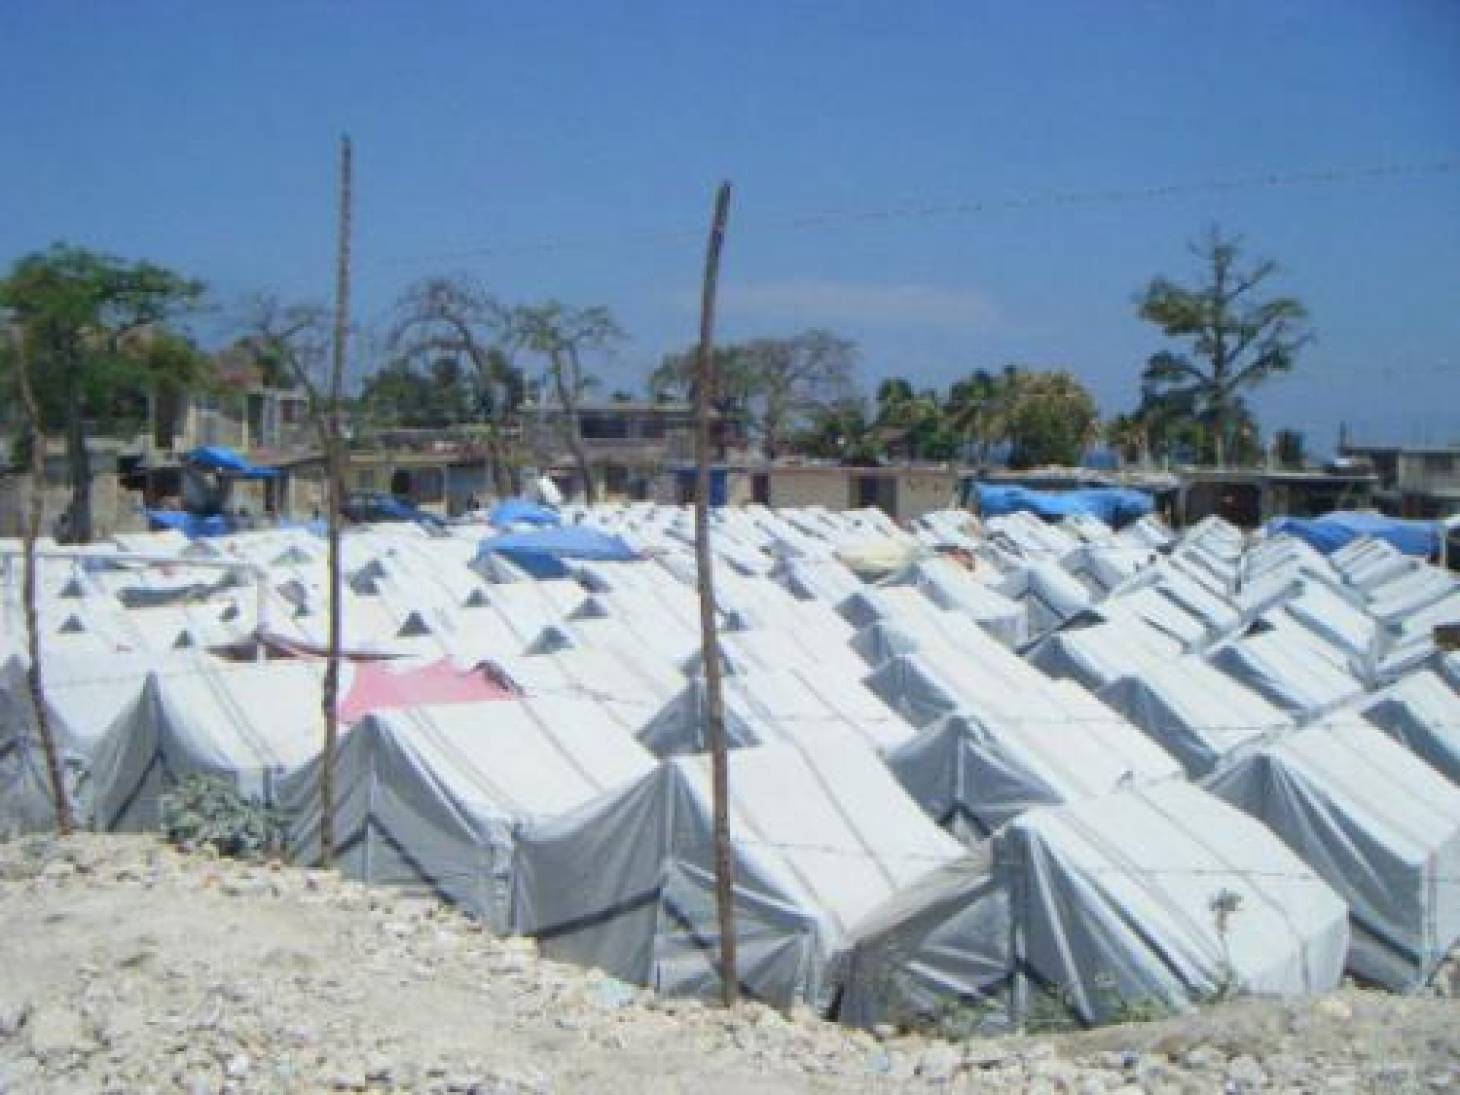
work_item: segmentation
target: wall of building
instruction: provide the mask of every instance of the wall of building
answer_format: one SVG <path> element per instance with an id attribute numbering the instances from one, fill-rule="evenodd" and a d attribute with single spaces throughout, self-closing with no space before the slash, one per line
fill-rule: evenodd
<path id="1" fill-rule="evenodd" d="M 799 507 L 818 505 L 831 510 L 843 510 L 851 507 L 850 478 L 846 469 L 777 467 L 770 470 L 769 491 L 769 505 L 776 508 Z"/>
<path id="2" fill-rule="evenodd" d="M 139 507 L 139 496 L 121 489 L 117 475 L 105 474 L 94 477 L 92 486 L 93 536 L 99 541 L 120 532 L 142 531 L 147 525 Z M 21 537 L 29 514 L 30 496 L 30 475 L 14 475 L 0 478 L 0 537 Z M 69 505 L 71 492 L 64 484 L 49 484 L 44 488 L 42 527 L 42 535 L 55 536 L 59 530 L 59 522 Z"/>
<path id="3" fill-rule="evenodd" d="M 954 471 L 908 469 L 897 472 L 896 514 L 891 515 L 901 521 L 909 521 L 930 512 L 951 508 L 957 504 L 958 476 Z"/>

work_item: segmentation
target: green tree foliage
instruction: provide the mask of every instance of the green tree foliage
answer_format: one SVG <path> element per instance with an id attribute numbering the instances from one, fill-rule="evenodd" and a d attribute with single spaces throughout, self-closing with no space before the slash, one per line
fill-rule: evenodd
<path id="1" fill-rule="evenodd" d="M 1049 465 L 1077 466 L 1087 448 L 1099 435 L 1099 412 L 1093 397 L 1074 374 L 1064 370 L 1028 371 L 1016 370 L 1006 372 L 1000 402 L 1001 434 L 1009 446 L 1008 462 L 1011 467 L 1022 468 Z"/>
<path id="2" fill-rule="evenodd" d="M 1223 236 L 1215 227 L 1191 247 L 1203 267 L 1202 281 L 1187 287 L 1161 276 L 1152 280 L 1139 300 L 1139 316 L 1159 327 L 1166 336 L 1185 343 L 1185 349 L 1164 349 L 1151 356 L 1143 373 L 1143 403 L 1168 422 L 1178 413 L 1188 421 L 1200 423 L 1209 436 L 1212 456 L 1219 465 L 1250 452 L 1252 438 L 1244 435 L 1242 396 L 1271 377 L 1292 370 L 1301 349 L 1313 338 L 1306 329 L 1307 311 L 1295 297 L 1259 297 L 1259 288 L 1279 271 L 1276 263 L 1268 258 L 1243 267 L 1241 239 Z"/>
<path id="3" fill-rule="evenodd" d="M 951 427 L 945 406 L 938 392 L 932 389 L 916 392 L 909 381 L 900 377 L 887 378 L 879 384 L 875 397 L 877 408 L 875 427 L 879 440 L 891 457 L 912 460 L 949 460 L 955 456 L 958 445 L 957 435 Z"/>
<path id="4" fill-rule="evenodd" d="M 843 401 L 814 411 L 803 426 L 792 438 L 792 448 L 798 453 L 819 459 L 836 460 L 846 465 L 869 466 L 880 463 L 881 453 L 863 401 L 857 398 L 849 398 Z"/>
<path id="5" fill-rule="evenodd" d="M 1003 440 L 1006 429 L 1007 396 L 1011 377 L 1017 374 L 1017 368 L 1010 366 L 1000 375 L 980 368 L 951 385 L 944 409 L 949 429 L 977 463 L 984 464 L 989 462 L 993 448 Z"/>
<path id="6" fill-rule="evenodd" d="M 131 261 L 59 243 L 48 250 L 19 259 L 0 283 L 0 306 L 22 329 L 32 360 L 36 397 L 45 431 L 64 430 L 71 501 L 66 516 L 66 538 L 86 543 L 92 536 L 91 488 L 92 472 L 86 437 L 90 425 L 103 432 L 138 424 L 145 418 L 148 398 L 160 390 L 175 390 L 200 384 L 208 374 L 208 360 L 173 324 L 202 298 L 203 285 L 156 264 Z"/>

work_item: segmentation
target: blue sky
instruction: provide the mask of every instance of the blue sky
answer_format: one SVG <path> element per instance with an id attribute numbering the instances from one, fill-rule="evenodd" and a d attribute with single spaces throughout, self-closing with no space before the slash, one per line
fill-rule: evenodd
<path id="1" fill-rule="evenodd" d="M 1259 398 L 1267 425 L 1296 424 L 1326 449 L 1344 418 L 1365 435 L 1437 441 L 1460 433 L 1460 173 L 1423 172 L 1323 184 L 1184 190 L 1172 196 L 1066 203 L 1059 195 L 1134 191 L 1280 173 L 1460 161 L 1460 4 L 1452 0 L 1295 0 L 870 3 L 797 2 L 561 4 L 95 0 L 9 0 L 0 18 L 0 261 L 64 240 L 170 263 L 209 282 L 222 318 L 250 291 L 325 301 L 331 290 L 335 140 L 348 129 L 358 146 L 357 319 L 378 323 L 413 277 L 467 270 L 507 300 L 608 304 L 634 337 L 598 369 L 609 387 L 635 386 L 662 353 L 692 341 L 704 229 L 715 183 L 728 176 L 737 186 L 724 274 L 724 338 L 828 326 L 859 341 L 864 380 L 895 373 L 940 386 L 975 367 L 1017 362 L 1074 368 L 1112 412 L 1134 405 L 1142 360 L 1162 342 L 1134 317 L 1134 297 L 1152 273 L 1192 273 L 1186 242 L 1215 220 L 1283 263 L 1282 287 L 1308 302 L 1319 339 L 1294 375 Z M 862 214 L 979 202 L 981 211 L 881 217 Z"/>

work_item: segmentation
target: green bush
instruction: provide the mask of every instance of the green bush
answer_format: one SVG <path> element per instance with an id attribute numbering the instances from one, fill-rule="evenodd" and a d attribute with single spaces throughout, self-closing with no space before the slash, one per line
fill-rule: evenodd
<path id="1" fill-rule="evenodd" d="M 186 852 L 210 846 L 221 856 L 243 859 L 258 859 L 273 853 L 281 844 L 282 826 L 273 811 L 246 798 L 231 781 L 215 776 L 193 775 L 181 781 L 161 797 L 161 823 L 165 839 Z"/>

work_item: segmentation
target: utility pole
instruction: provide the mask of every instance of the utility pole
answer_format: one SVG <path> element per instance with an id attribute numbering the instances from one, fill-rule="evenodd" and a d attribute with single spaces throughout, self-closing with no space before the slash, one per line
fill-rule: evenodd
<path id="1" fill-rule="evenodd" d="M 349 328 L 353 150 L 349 135 L 343 135 L 340 148 L 339 215 L 336 294 L 327 416 L 328 538 L 329 611 L 327 660 L 322 697 L 325 732 L 320 785 L 320 863 L 327 868 L 334 864 L 334 771 L 338 738 L 338 703 L 342 620 L 341 587 L 341 515 L 347 460 L 341 419 L 343 383 Z"/>
<path id="2" fill-rule="evenodd" d="M 44 691 L 41 636 L 38 606 L 38 583 L 36 547 L 43 521 L 45 465 L 45 444 L 41 417 L 31 382 L 27 343 L 23 329 L 15 327 L 15 366 L 20 397 L 28 422 L 30 479 L 28 510 L 23 528 L 23 598 L 28 647 L 27 685 L 34 714 L 36 732 L 40 740 L 50 783 L 58 834 L 69 835 L 74 831 L 74 820 Z"/>
<path id="3" fill-rule="evenodd" d="M 738 999 L 738 969 L 733 898 L 734 886 L 732 848 L 729 826 L 729 782 L 720 661 L 717 633 L 709 518 L 710 474 L 710 408 L 716 379 L 713 375 L 713 336 L 716 290 L 732 187 L 728 181 L 721 184 L 716 196 L 704 272 L 700 334 L 697 358 L 695 453 L 697 473 L 694 513 L 696 567 L 701 629 L 701 645 L 707 700 L 707 717 L 712 760 L 714 861 L 720 946 L 722 1003 L 731 1008 Z"/>

